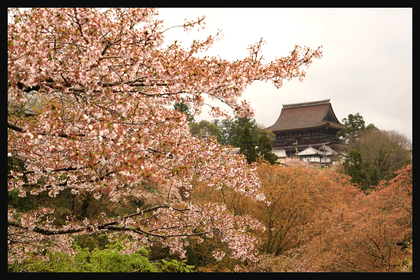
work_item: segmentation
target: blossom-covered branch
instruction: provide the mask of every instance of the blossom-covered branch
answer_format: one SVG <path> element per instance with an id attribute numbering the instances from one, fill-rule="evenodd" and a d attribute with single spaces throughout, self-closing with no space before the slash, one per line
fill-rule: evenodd
<path id="1" fill-rule="evenodd" d="M 216 57 L 197 58 L 196 54 L 210 48 L 218 35 L 194 41 L 187 50 L 176 42 L 165 47 L 163 34 L 171 29 L 162 30 L 162 21 L 155 19 L 158 9 L 140 9 L 36 8 L 28 10 L 9 9 L 8 38 L 8 157 L 11 163 L 8 176 L 8 190 L 17 192 L 20 197 L 46 192 L 54 199 L 63 191 L 70 190 L 73 196 L 92 194 L 97 200 L 106 196 L 112 201 L 121 201 L 132 192 L 153 204 L 168 205 L 153 211 L 153 219 L 138 213 L 123 217 L 109 217 L 106 223 L 87 218 L 54 228 L 38 216 L 41 212 L 19 213 L 10 205 L 8 209 L 14 213 L 9 226 L 22 227 L 37 233 L 57 234 L 61 233 L 58 244 L 68 248 L 69 241 L 65 236 L 86 231 L 88 226 L 102 230 L 121 230 L 134 232 L 140 243 L 150 242 L 143 236 L 158 237 L 173 236 L 160 242 L 175 252 L 183 254 L 184 238 L 201 232 L 211 236 L 215 228 L 234 256 L 243 259 L 255 259 L 257 239 L 248 234 L 248 228 L 264 230 L 258 222 L 248 218 L 229 214 L 223 205 L 195 205 L 185 200 L 194 180 L 198 180 L 216 189 L 226 186 L 257 201 L 264 201 L 254 165 L 248 165 L 243 157 L 220 145 L 213 139 L 206 141 L 191 136 L 186 115 L 168 108 L 182 100 L 193 108 L 194 113 L 200 114 L 206 96 L 228 105 L 237 116 L 252 116 L 253 110 L 247 101 L 238 101 L 244 90 L 256 80 L 271 81 L 278 88 L 284 79 L 302 78 L 306 75 L 302 67 L 309 66 L 313 59 L 322 57 L 321 49 L 295 47 L 289 55 L 267 63 L 261 57 L 262 40 L 249 47 L 249 57 L 232 62 Z M 204 17 L 187 22 L 180 26 L 186 30 L 204 26 Z M 217 106 L 212 106 L 212 116 L 231 116 Z M 144 185 L 153 184 L 159 190 L 152 194 Z M 35 112 L 31 117 L 24 114 L 28 107 Z M 12 246 L 9 251 L 19 256 L 17 247 Z M 219 260 L 223 254 L 218 250 L 215 255 Z M 31 96 L 36 100 L 36 105 L 28 100 Z M 189 210 L 176 212 L 175 208 Z M 22 218 L 29 223 L 17 222 Z"/>

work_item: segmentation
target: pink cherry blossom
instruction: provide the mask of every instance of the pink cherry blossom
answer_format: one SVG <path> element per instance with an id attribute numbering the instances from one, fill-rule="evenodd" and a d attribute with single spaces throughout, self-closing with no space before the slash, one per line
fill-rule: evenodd
<path id="1" fill-rule="evenodd" d="M 188 50 L 175 43 L 169 46 L 163 46 L 165 33 L 171 29 L 162 30 L 162 21 L 154 19 L 159 10 L 148 8 L 107 9 L 73 8 L 38 8 L 29 10 L 9 9 L 8 38 L 8 155 L 22 159 L 25 164 L 25 174 L 12 170 L 8 176 L 8 191 L 19 190 L 19 196 L 36 195 L 46 191 L 51 198 L 68 188 L 75 197 L 90 191 L 98 201 L 107 196 L 112 201 L 122 201 L 130 192 L 142 197 L 152 206 L 124 216 L 75 221 L 71 217 L 63 226 L 53 226 L 51 219 L 40 219 L 41 212 L 19 213 L 9 205 L 9 233 L 15 240 L 9 243 L 9 261 L 25 259 L 22 248 L 37 251 L 37 244 L 50 244 L 51 250 L 73 253 L 70 236 L 85 233 L 107 232 L 111 238 L 121 232 L 132 235 L 134 242 L 127 244 L 126 252 L 158 240 L 172 252 L 185 256 L 186 237 L 191 236 L 218 236 L 230 249 L 233 258 L 256 260 L 258 240 L 247 230 L 265 230 L 259 222 L 248 217 L 235 216 L 227 212 L 225 205 L 210 204 L 196 205 L 182 199 L 180 192 L 182 188 L 191 189 L 193 176 L 215 189 L 226 186 L 255 200 L 264 201 L 255 167 L 247 164 L 243 156 L 232 153 L 213 139 L 204 142 L 190 134 L 187 118 L 182 113 L 169 109 L 182 98 L 197 114 L 201 112 L 206 96 L 229 106 L 231 113 L 212 105 L 211 114 L 216 117 L 251 116 L 255 113 L 248 101 L 238 101 L 244 90 L 256 80 L 270 81 L 278 88 L 285 79 L 304 78 L 303 66 L 309 66 L 313 59 L 322 57 L 322 50 L 296 46 L 287 57 L 282 57 L 266 63 L 261 56 L 263 39 L 249 47 L 249 56 L 231 63 L 219 57 L 198 58 L 196 54 L 210 48 L 222 34 L 195 41 Z M 28 107 L 25 93 L 36 91 L 44 105 L 37 109 L 36 116 L 28 118 L 16 113 L 18 108 Z M 186 31 L 205 26 L 203 17 L 179 25 Z M 153 195 L 141 186 L 146 182 L 151 182 L 159 186 L 159 195 Z M 226 253 L 218 249 L 213 254 L 220 261 Z M 45 183 L 41 185 L 37 183 L 41 177 Z"/>

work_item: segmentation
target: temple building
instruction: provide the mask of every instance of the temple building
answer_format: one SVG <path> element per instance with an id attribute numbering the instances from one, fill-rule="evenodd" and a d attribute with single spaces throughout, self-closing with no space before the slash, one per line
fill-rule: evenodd
<path id="1" fill-rule="evenodd" d="M 337 150 L 341 144 L 341 140 L 336 138 L 337 132 L 345 127 L 338 121 L 333 110 L 329 99 L 317 101 L 291 104 L 284 104 L 280 115 L 276 122 L 265 130 L 270 130 L 275 134 L 276 138 L 273 144 L 273 151 L 279 158 L 281 163 L 286 157 L 298 157 L 307 162 L 322 163 L 328 164 L 335 160 L 334 156 L 338 154 Z"/>

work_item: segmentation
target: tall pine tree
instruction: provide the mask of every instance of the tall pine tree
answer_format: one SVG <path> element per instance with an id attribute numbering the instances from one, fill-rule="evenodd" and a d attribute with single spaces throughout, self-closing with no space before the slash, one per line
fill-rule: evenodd
<path id="1" fill-rule="evenodd" d="M 257 154 L 256 152 L 252 134 L 247 122 L 246 122 L 242 131 L 240 138 L 240 143 L 239 148 L 240 146 L 240 152 L 244 154 L 249 164 L 255 161 L 256 161 Z"/>
<path id="2" fill-rule="evenodd" d="M 262 129 L 261 134 L 261 135 L 259 139 L 257 148 L 256 149 L 257 155 L 262 157 L 266 160 L 271 164 L 275 164 L 277 159 L 277 157 L 274 153 L 270 152 L 272 151 L 272 145 L 269 138 L 268 139 L 267 133 L 263 130 Z"/>

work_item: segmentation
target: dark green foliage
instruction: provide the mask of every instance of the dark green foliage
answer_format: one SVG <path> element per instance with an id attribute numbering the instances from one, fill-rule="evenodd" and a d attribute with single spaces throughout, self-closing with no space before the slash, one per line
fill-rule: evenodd
<path id="1" fill-rule="evenodd" d="M 354 114 L 356 115 L 350 114 L 349 113 L 348 118 L 344 118 L 342 121 L 345 128 L 342 130 L 338 131 L 336 136 L 337 138 L 342 137 L 344 138 L 349 137 L 356 137 L 359 133 L 364 131 L 367 130 L 378 130 L 378 129 L 374 124 L 370 124 L 367 126 L 365 126 L 365 121 L 364 121 L 362 116 L 358 113 Z"/>
<path id="2" fill-rule="evenodd" d="M 272 144 L 265 131 L 261 131 L 261 135 L 259 139 L 258 144 L 256 151 L 258 155 L 262 157 L 266 160 L 271 164 L 276 164 L 277 157 L 274 153 L 270 152 L 272 151 Z"/>
<path id="3" fill-rule="evenodd" d="M 211 251 L 215 249 L 215 245 L 210 241 L 215 241 L 213 240 L 209 241 L 207 237 L 203 236 L 204 241 L 200 243 L 193 238 L 189 238 L 189 245 L 186 247 L 187 263 L 196 267 L 203 267 L 207 265 L 214 265 L 216 262 Z"/>
<path id="4" fill-rule="evenodd" d="M 85 234 L 81 235 L 78 235 L 74 237 L 74 246 L 77 246 L 83 249 L 87 248 L 90 252 L 91 252 L 96 249 L 102 250 L 106 248 L 106 246 L 110 244 L 108 238 L 109 237 L 105 234 L 99 234 L 101 235 L 95 234 Z"/>
<path id="5" fill-rule="evenodd" d="M 10 205 L 14 207 L 18 212 L 27 212 L 38 208 L 33 197 L 33 196 L 22 197 L 18 197 L 19 191 L 15 189 L 8 192 L 8 205 Z"/>
<path id="6" fill-rule="evenodd" d="M 23 172 L 27 169 L 25 169 L 25 165 L 23 160 L 17 157 L 12 156 L 7 158 L 7 174 L 10 174 L 11 169 L 12 170 L 15 172 Z"/>
<path id="7" fill-rule="evenodd" d="M 240 147 L 241 143 L 242 134 L 244 133 L 245 126 L 246 124 L 250 134 L 252 133 L 253 122 L 254 121 L 247 118 L 243 118 L 235 117 L 235 118 L 231 126 L 231 128 L 230 132 L 231 136 L 229 142 L 232 146 L 236 147 Z"/>
<path id="8" fill-rule="evenodd" d="M 239 118 L 241 117 L 236 117 L 230 120 L 226 119 L 220 120 L 216 119 L 211 122 L 220 130 L 221 134 L 220 141 L 218 140 L 222 145 L 231 145 L 235 147 L 239 147 L 240 143 L 240 139 L 245 123 L 247 123 L 251 131 L 253 141 L 256 146 L 259 138 L 260 127 L 259 129 L 255 120 L 247 117 Z"/>
<path id="9" fill-rule="evenodd" d="M 187 260 L 180 261 L 174 260 L 166 261 L 168 260 L 160 260 L 162 261 L 155 264 L 158 269 L 161 270 L 157 272 L 196 272 L 194 268 L 195 267 L 191 265 L 187 265 Z"/>
<path id="10" fill-rule="evenodd" d="M 186 248 L 187 264 L 194 266 L 198 272 L 230 272 L 234 271 L 235 264 L 245 264 L 237 259 L 230 258 L 230 250 L 227 250 L 226 255 L 221 261 L 217 261 L 213 256 L 212 251 L 217 248 L 223 247 L 223 242 L 218 238 L 209 238 L 204 235 L 200 237 L 204 240 L 200 242 L 194 237 L 189 237 L 188 240 L 189 245 Z"/>
<path id="11" fill-rule="evenodd" d="M 245 127 L 245 123 L 248 127 L 250 132 L 250 136 L 249 140 L 255 147 L 259 139 L 258 132 L 258 127 L 256 121 L 247 117 L 239 118 L 240 117 L 235 117 L 230 129 L 230 139 L 228 143 L 233 146 L 236 147 L 240 147 L 241 142 L 241 138 Z"/>
<path id="12" fill-rule="evenodd" d="M 379 183 L 382 179 L 379 172 L 376 168 L 367 168 L 366 171 L 367 179 L 369 183 L 370 186 L 375 186 L 379 184 Z"/>
<path id="13" fill-rule="evenodd" d="M 372 186 L 376 186 L 382 179 L 379 172 L 376 168 L 369 168 L 363 163 L 362 154 L 356 150 L 350 150 L 348 157 L 347 155 L 344 164 L 345 173 L 352 178 L 351 182 L 359 185 L 361 189 L 365 191 L 369 190 Z"/>
<path id="14" fill-rule="evenodd" d="M 352 178 L 350 182 L 355 183 L 361 185 L 361 188 L 364 189 L 367 187 L 366 184 L 366 179 L 367 177 L 364 169 L 363 164 L 361 153 L 355 150 L 351 150 L 346 158 L 344 163 L 344 167 L 346 174 L 350 176 Z"/>
<path id="15" fill-rule="evenodd" d="M 174 109 L 179 111 L 183 113 L 188 117 L 188 121 L 190 125 L 195 122 L 194 117 L 191 113 L 190 110 L 190 106 L 189 106 L 185 103 L 183 97 L 181 103 L 175 103 L 174 105 Z"/>
<path id="16" fill-rule="evenodd" d="M 255 149 L 255 145 L 253 139 L 250 128 L 249 129 L 248 123 L 245 123 L 242 133 L 240 137 L 240 141 L 239 145 L 240 149 L 240 153 L 244 154 L 249 164 L 255 161 L 256 161 L 257 154 Z"/>

